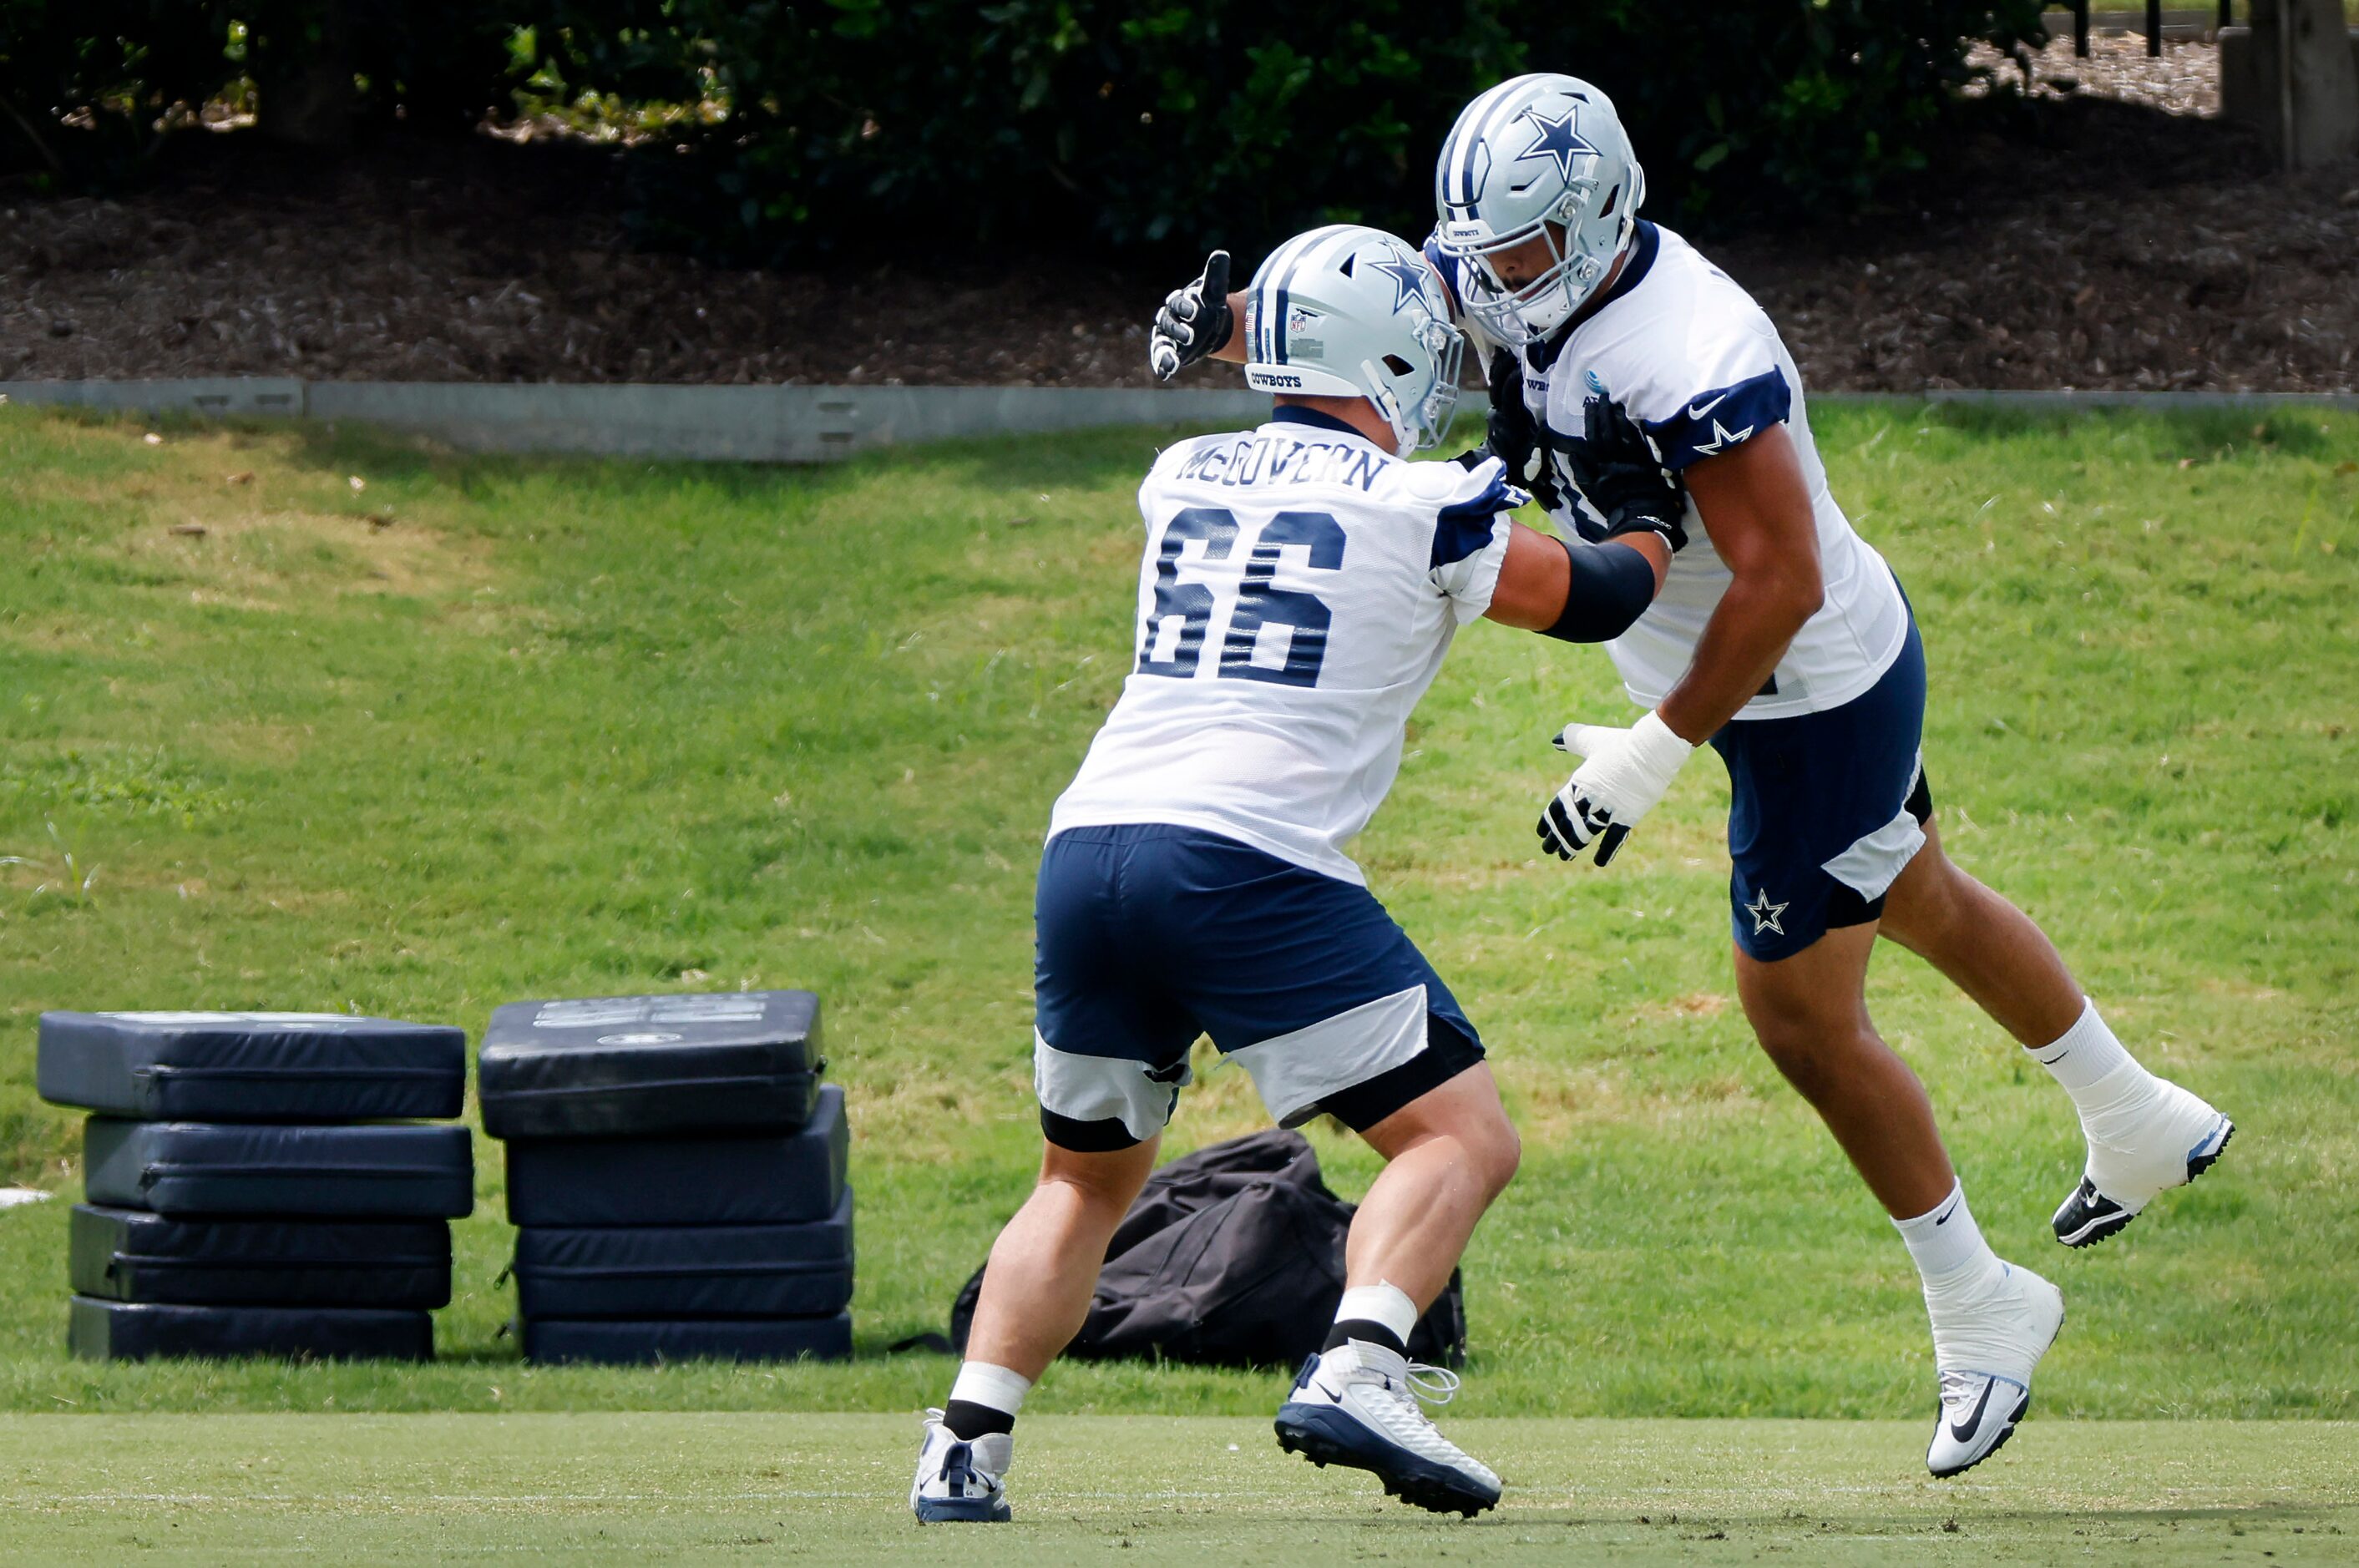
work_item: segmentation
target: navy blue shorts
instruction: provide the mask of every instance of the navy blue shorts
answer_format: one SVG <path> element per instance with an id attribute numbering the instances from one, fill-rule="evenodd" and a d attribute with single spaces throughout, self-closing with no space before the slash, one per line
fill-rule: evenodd
<path id="1" fill-rule="evenodd" d="M 1128 1148 L 1160 1132 L 1189 1074 L 1189 1051 L 1201 1033 L 1245 1069 L 1279 1124 L 1292 1127 L 1325 1111 L 1363 1130 L 1481 1060 L 1482 1044 L 1447 986 L 1370 891 L 1202 830 L 1158 823 L 1070 828 L 1052 838 L 1043 853 L 1036 900 L 1036 1077 L 1045 1134 L 1059 1146 L 1090 1152 Z"/>
<path id="2" fill-rule="evenodd" d="M 1921 639 L 1912 615 L 1903 648 L 1892 666 L 1865 693 L 1837 708 L 1788 718 L 1730 722 L 1711 738 L 1727 766 L 1733 792 L 1727 838 L 1733 865 L 1730 885 L 1734 941 L 1751 958 L 1767 963 L 1800 953 L 1830 930 L 1877 920 L 1889 886 L 1925 841 L 1922 828 L 1933 810 L 1920 759 L 1926 672 Z"/>

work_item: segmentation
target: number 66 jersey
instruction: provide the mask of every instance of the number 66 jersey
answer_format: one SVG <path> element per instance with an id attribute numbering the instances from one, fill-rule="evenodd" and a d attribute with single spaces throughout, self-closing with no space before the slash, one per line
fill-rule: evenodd
<path id="1" fill-rule="evenodd" d="M 1397 775 L 1407 718 L 1436 676 L 1457 628 L 1488 608 L 1511 530 L 1504 515 L 1527 500 L 1493 459 L 1470 471 L 1452 463 L 1405 463 L 1329 416 L 1288 405 L 1256 430 L 1195 438 L 1164 451 L 1138 492 L 1146 528 L 1133 661 L 1120 698 L 1052 814 L 1049 835 L 1087 824 L 1166 823 L 1212 832 L 1326 876 L 1365 885 L 1344 846 L 1362 831 Z"/>

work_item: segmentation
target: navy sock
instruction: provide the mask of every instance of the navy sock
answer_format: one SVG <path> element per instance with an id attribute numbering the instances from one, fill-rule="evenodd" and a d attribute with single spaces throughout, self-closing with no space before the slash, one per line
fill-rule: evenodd
<path id="1" fill-rule="evenodd" d="M 959 1440 L 970 1442 L 988 1434 L 1012 1432 L 1015 1416 L 978 1402 L 952 1399 L 944 1408 L 943 1423 Z"/>
<path id="2" fill-rule="evenodd" d="M 1349 1339 L 1378 1345 L 1399 1354 L 1406 1355 L 1406 1343 L 1385 1324 L 1365 1319 L 1341 1320 L 1333 1325 L 1322 1347 L 1322 1352 L 1338 1348 Z"/>

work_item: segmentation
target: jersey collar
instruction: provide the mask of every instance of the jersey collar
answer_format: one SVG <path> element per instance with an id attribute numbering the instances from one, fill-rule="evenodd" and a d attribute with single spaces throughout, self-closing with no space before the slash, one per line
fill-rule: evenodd
<path id="1" fill-rule="evenodd" d="M 1533 368 L 1544 370 L 1551 365 L 1576 330 L 1615 301 L 1633 291 L 1652 268 L 1660 249 L 1658 227 L 1647 220 L 1638 220 L 1634 226 L 1635 236 L 1626 259 L 1612 284 L 1583 303 L 1555 336 L 1527 351 Z"/>
<path id="2" fill-rule="evenodd" d="M 1352 436 L 1364 441 L 1367 439 L 1362 432 L 1335 416 L 1297 405 L 1275 406 L 1267 424 L 1299 424 Z"/>

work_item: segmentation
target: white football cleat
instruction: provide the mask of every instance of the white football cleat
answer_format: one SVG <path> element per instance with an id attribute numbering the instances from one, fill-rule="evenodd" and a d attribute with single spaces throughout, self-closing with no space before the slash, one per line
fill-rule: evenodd
<path id="1" fill-rule="evenodd" d="M 1276 1433 L 1284 1451 L 1301 1454 L 1321 1468 L 1332 1464 L 1366 1470 L 1377 1476 L 1387 1493 L 1422 1508 L 1470 1517 L 1498 1503 L 1502 1487 L 1496 1474 L 1442 1437 L 1418 1402 L 1448 1403 L 1460 1383 L 1451 1371 L 1414 1362 L 1384 1346 L 1351 1340 L 1345 1345 L 1310 1356 L 1275 1421 Z"/>
<path id="2" fill-rule="evenodd" d="M 1006 1522 L 1012 1515 L 1006 1499 L 1003 1478 L 1012 1460 L 1012 1434 L 996 1432 L 972 1440 L 959 1439 L 943 1422 L 941 1410 L 929 1410 L 909 1503 L 919 1522 Z"/>
<path id="3" fill-rule="evenodd" d="M 2032 1373 L 2059 1332 L 2064 1313 L 2060 1293 L 2049 1281 L 2019 1267 L 2002 1263 L 1985 1278 L 1927 1299 L 1932 1318 L 1940 1387 L 1940 1410 L 1926 1462 L 1934 1477 L 1949 1477 L 1971 1468 L 2004 1445 L 2028 1410 Z"/>
<path id="4" fill-rule="evenodd" d="M 2234 1130 L 2232 1120 L 2193 1094 L 2134 1066 L 2124 1074 L 2135 1073 L 2118 1099 L 2082 1116 L 2088 1147 L 2083 1180 L 2053 1215 L 2052 1225 L 2059 1242 L 2072 1247 L 2087 1247 L 2120 1232 L 2158 1193 L 2192 1181 L 2219 1160 Z"/>

